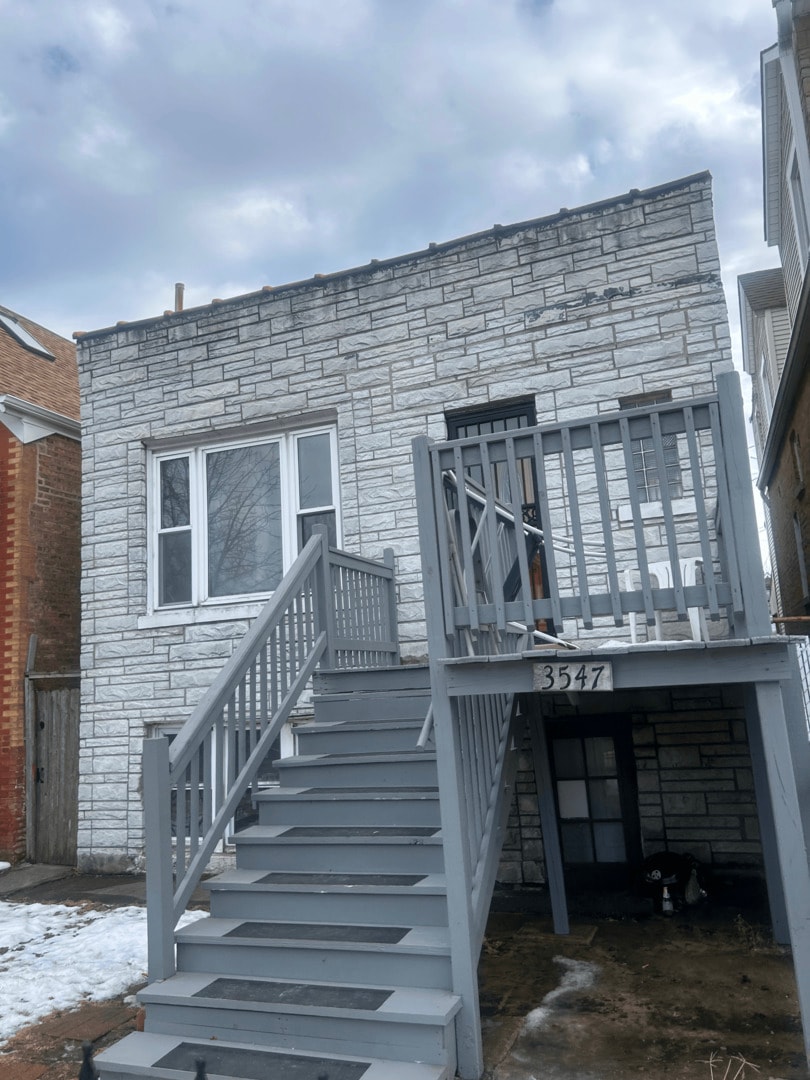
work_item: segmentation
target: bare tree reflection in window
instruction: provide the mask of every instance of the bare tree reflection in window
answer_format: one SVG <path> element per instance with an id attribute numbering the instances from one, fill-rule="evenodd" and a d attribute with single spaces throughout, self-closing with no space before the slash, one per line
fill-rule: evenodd
<path id="1" fill-rule="evenodd" d="M 207 510 L 208 522 L 208 589 L 210 597 L 273 591 L 280 581 L 283 573 L 279 447 L 275 442 L 212 452 L 206 455 Z"/>

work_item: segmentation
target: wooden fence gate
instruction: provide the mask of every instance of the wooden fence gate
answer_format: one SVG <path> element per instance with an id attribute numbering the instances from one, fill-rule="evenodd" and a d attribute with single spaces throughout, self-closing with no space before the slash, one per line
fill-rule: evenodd
<path id="1" fill-rule="evenodd" d="M 31 862 L 75 866 L 77 853 L 78 775 L 80 695 L 78 676 L 28 673 L 26 677 L 27 835 L 27 857 Z"/>

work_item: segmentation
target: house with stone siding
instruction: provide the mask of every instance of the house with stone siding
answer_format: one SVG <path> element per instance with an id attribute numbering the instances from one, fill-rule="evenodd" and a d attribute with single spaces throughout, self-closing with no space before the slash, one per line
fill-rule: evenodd
<path id="1" fill-rule="evenodd" d="M 14 861 L 26 856 L 39 861 L 73 864 L 76 857 L 78 710 L 81 450 L 77 367 L 73 343 L 4 307 L 0 307 L 0 614 L 3 645 L 0 663 L 0 859 Z"/>
<path id="2" fill-rule="evenodd" d="M 790 643 L 771 638 L 713 222 L 710 176 L 702 173 L 653 188 L 441 243 L 410 254 L 78 336 L 84 424 L 82 687 L 78 861 L 82 870 L 127 871 L 147 864 L 150 881 L 150 963 L 155 1041 L 136 1041 L 139 1066 L 181 1067 L 168 1035 L 227 1038 L 224 1017 L 169 1019 L 172 980 L 187 971 L 224 972 L 331 981 L 353 949 L 353 982 L 443 989 L 437 1040 L 428 1052 L 412 1027 L 398 1052 L 382 1029 L 374 1056 L 435 1062 L 434 1077 L 481 1076 L 475 966 L 494 881 L 549 888 L 557 931 L 567 932 L 567 902 L 582 889 L 628 887 L 643 858 L 656 852 L 689 853 L 715 874 L 765 877 L 778 934 L 785 941 L 801 923 L 808 868 L 788 861 L 805 841 L 794 764 L 803 760 Z M 237 865 L 214 878 L 207 928 L 171 934 L 177 916 L 222 840 L 235 844 Z M 245 1022 L 257 1044 L 302 1045 L 282 1024 Z M 375 1042 L 368 1026 L 329 1044 L 340 1054 Z M 339 949 L 316 933 L 323 923 L 341 924 Z M 245 961 L 213 948 L 237 936 Z M 248 793 L 259 819 L 238 828 Z M 255 937 L 285 942 L 258 954 Z"/>

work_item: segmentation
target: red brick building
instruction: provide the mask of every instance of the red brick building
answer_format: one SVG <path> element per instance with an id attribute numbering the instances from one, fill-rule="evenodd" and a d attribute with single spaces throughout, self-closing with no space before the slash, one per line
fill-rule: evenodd
<path id="1" fill-rule="evenodd" d="M 25 831 L 34 801 L 25 779 L 36 779 L 36 766 L 29 747 L 26 756 L 25 670 L 32 659 L 37 672 L 76 672 L 79 665 L 80 565 L 80 499 L 81 461 L 78 384 L 74 344 L 0 306 L 0 636 L 3 642 L 0 657 L 0 858 L 14 860 L 32 854 Z M 37 651 L 29 653 L 35 634 Z"/>

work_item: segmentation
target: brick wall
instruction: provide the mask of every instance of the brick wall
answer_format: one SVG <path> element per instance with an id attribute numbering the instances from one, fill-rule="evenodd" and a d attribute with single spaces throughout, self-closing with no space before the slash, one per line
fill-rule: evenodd
<path id="1" fill-rule="evenodd" d="M 176 613 L 150 611 L 149 584 L 147 445 L 258 430 L 253 425 L 301 426 L 311 417 L 333 417 L 337 427 L 344 547 L 377 558 L 385 546 L 395 547 L 400 594 L 400 635 L 406 657 L 424 655 L 424 626 L 411 454 L 413 436 L 446 437 L 445 410 L 533 395 L 539 422 L 616 409 L 622 396 L 667 389 L 678 399 L 712 390 L 716 371 L 730 364 L 730 350 L 712 216 L 709 176 L 705 174 L 658 189 L 436 246 L 429 251 L 87 336 L 80 341 L 79 360 L 85 425 L 83 671 L 79 848 L 83 865 L 118 867 L 137 863 L 141 850 L 140 745 L 146 723 L 185 720 L 256 610 L 226 606 Z"/>
<path id="2" fill-rule="evenodd" d="M 30 634 L 38 635 L 36 667 L 39 671 L 76 670 L 79 662 L 80 514 L 80 448 L 76 442 L 58 435 L 23 445 L 0 424 L 0 566 L 2 657 L 0 668 L 0 858 L 15 859 L 25 855 L 25 753 L 24 676 Z"/>

